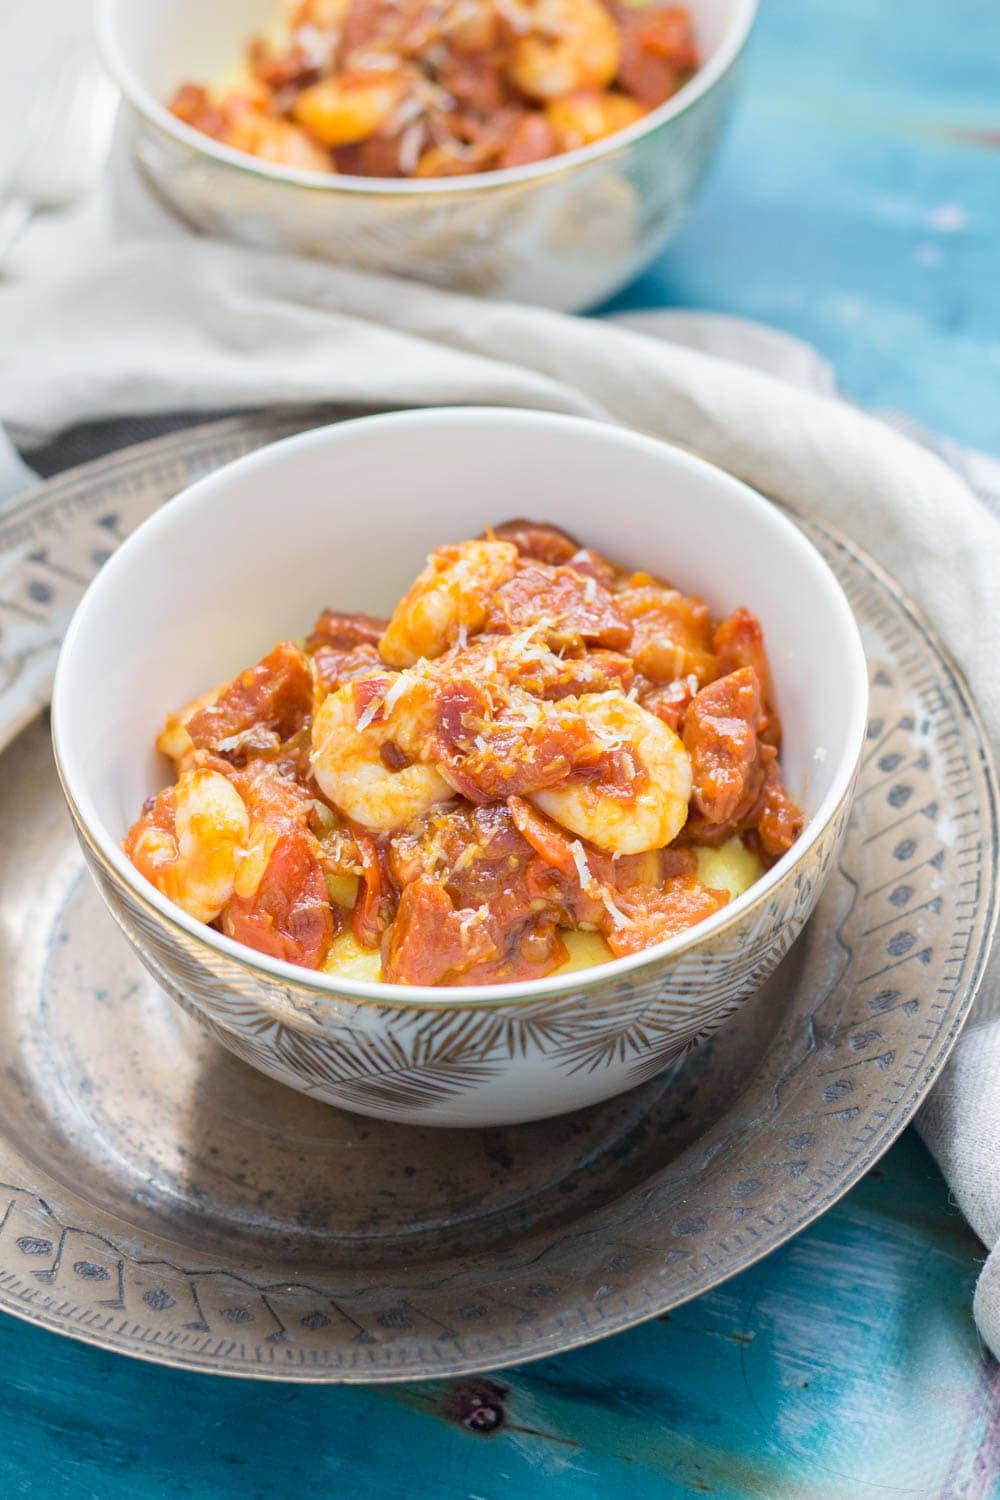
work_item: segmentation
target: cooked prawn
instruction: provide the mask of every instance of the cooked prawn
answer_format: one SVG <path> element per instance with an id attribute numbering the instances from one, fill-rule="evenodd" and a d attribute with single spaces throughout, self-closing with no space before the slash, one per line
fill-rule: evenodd
<path id="1" fill-rule="evenodd" d="M 569 151 L 585 146 L 625 128 L 644 116 L 646 109 L 636 101 L 623 93 L 591 90 L 577 92 L 566 97 L 555 99 L 548 104 L 545 114 L 547 122 L 554 133 L 560 151 Z"/>
<path id="2" fill-rule="evenodd" d="M 421 735 L 417 682 L 406 696 L 405 712 L 401 701 L 386 709 L 390 691 L 412 686 L 399 680 L 402 674 L 378 673 L 342 685 L 324 699 L 313 720 L 311 767 L 321 791 L 346 817 L 370 830 L 388 832 L 403 828 L 455 794 L 433 766 L 417 763 L 410 753 Z"/>
<path id="3" fill-rule="evenodd" d="M 296 120 L 313 137 L 328 147 L 343 146 L 367 139 L 385 125 L 406 94 L 407 82 L 403 73 L 377 70 L 358 71 L 322 79 L 303 91 L 296 100 L 292 111 Z"/>
<path id="4" fill-rule="evenodd" d="M 453 646 L 464 632 L 471 635 L 483 628 L 493 592 L 513 577 L 518 561 L 517 547 L 505 541 L 475 540 L 438 548 L 430 555 L 427 565 L 395 609 L 379 645 L 381 656 L 391 667 L 410 667 L 422 657 L 435 658 Z"/>
<path id="5" fill-rule="evenodd" d="M 616 854 L 634 854 L 664 847 L 675 838 L 685 824 L 691 792 L 690 758 L 678 736 L 661 721 L 621 693 L 585 694 L 576 700 L 576 706 L 600 736 L 610 754 L 630 756 L 636 770 L 630 787 L 608 786 L 599 775 L 573 773 L 557 785 L 532 793 L 529 799 L 557 823 L 604 850 Z"/>
<path id="6" fill-rule="evenodd" d="M 130 830 L 124 842 L 125 852 L 144 876 L 166 896 L 200 922 L 212 922 L 234 895 L 236 874 L 248 845 L 250 826 L 246 805 L 230 781 L 222 774 L 204 767 L 183 772 L 174 786 L 160 793 Z"/>
<path id="7" fill-rule="evenodd" d="M 618 70 L 621 48 L 619 31 L 608 9 L 598 0 L 535 0 L 534 4 L 525 8 L 526 20 L 530 29 L 513 43 L 508 68 L 511 79 L 530 98 L 546 101 L 580 90 L 599 89 L 610 83 Z"/>
<path id="8" fill-rule="evenodd" d="M 333 166 L 330 154 L 299 125 L 266 111 L 272 91 L 259 79 L 239 92 L 232 92 L 217 101 L 200 85 L 183 85 L 172 102 L 172 112 L 186 123 L 232 148 L 293 168 L 330 172 Z"/>
<path id="9" fill-rule="evenodd" d="M 282 166 L 303 170 L 328 173 L 332 170 L 330 157 L 305 130 L 290 121 L 249 111 L 231 122 L 222 139 L 234 149 L 243 151 Z"/>
<path id="10" fill-rule="evenodd" d="M 200 695 L 176 712 L 168 714 L 164 727 L 156 741 L 156 748 L 173 761 L 178 771 L 182 769 L 187 758 L 195 751 L 196 747 L 189 731 L 189 725 L 196 715 L 203 710 L 214 706 L 224 690 L 224 684 Z"/>

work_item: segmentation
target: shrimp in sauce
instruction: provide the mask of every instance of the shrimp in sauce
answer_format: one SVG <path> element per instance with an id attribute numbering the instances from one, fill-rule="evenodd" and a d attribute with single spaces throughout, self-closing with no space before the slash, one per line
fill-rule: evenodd
<path id="1" fill-rule="evenodd" d="M 427 565 L 395 609 L 379 645 L 381 656 L 390 666 L 407 667 L 422 659 L 440 656 L 463 635 L 472 635 L 483 628 L 494 593 L 514 575 L 518 558 L 517 549 L 509 542 L 484 540 L 439 547 L 430 556 Z"/>
<path id="2" fill-rule="evenodd" d="M 390 706 L 391 692 L 406 686 L 404 675 L 382 672 L 358 678 L 337 688 L 322 701 L 313 721 L 311 767 L 320 790 L 342 814 L 365 829 L 384 832 L 406 827 L 435 805 L 452 797 L 451 787 L 433 765 L 412 761 L 403 743 L 412 743 L 415 732 L 413 718 L 397 701 Z"/>
<path id="3" fill-rule="evenodd" d="M 648 574 L 631 572 L 553 526 L 517 519 L 472 540 L 439 546 L 389 618 L 325 609 L 302 644 L 282 641 L 258 663 L 169 716 L 157 745 L 173 763 L 175 782 L 149 801 L 123 844 L 139 871 L 181 908 L 250 948 L 301 966 L 336 973 L 351 953 L 370 953 L 387 983 L 462 986 L 540 978 L 573 962 L 576 938 L 607 958 L 640 952 L 709 917 L 793 846 L 804 820 L 780 778 L 781 727 L 761 626 L 744 608 L 717 622 L 703 602 Z"/>
<path id="4" fill-rule="evenodd" d="M 595 763 L 573 771 L 552 787 L 532 793 L 532 800 L 557 823 L 604 850 L 616 854 L 634 854 L 665 847 L 680 833 L 687 817 L 691 788 L 690 758 L 676 734 L 660 720 L 620 693 L 588 694 L 574 702 L 585 721 L 594 726 L 600 750 Z"/>
<path id="5" fill-rule="evenodd" d="M 204 767 L 183 771 L 177 781 L 151 801 L 127 835 L 123 848 L 138 870 L 166 897 L 202 923 L 215 921 L 232 897 L 240 862 L 248 847 L 250 824 L 245 805 L 230 781 L 218 772 Z"/>
<path id="6" fill-rule="evenodd" d="M 582 147 L 626 129 L 677 92 L 699 67 L 699 55 L 687 9 L 651 0 L 417 0 L 308 0 L 286 7 L 282 22 L 267 38 L 253 37 L 247 46 L 243 71 L 234 86 L 216 91 L 195 83 L 182 83 L 169 105 L 175 117 L 230 147 L 286 167 L 310 171 L 389 178 L 452 177 L 525 166 Z"/>
<path id="7" fill-rule="evenodd" d="M 531 98 L 546 102 L 582 91 L 602 89 L 614 79 L 620 62 L 621 44 L 620 32 L 609 11 L 599 0 L 534 0 L 523 8 L 525 32 L 513 42 L 508 65 L 509 75 L 521 92 Z"/>

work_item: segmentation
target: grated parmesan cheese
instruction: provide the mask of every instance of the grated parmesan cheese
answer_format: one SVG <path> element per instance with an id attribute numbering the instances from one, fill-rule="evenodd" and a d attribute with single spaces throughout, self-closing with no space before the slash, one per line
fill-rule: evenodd
<path id="1" fill-rule="evenodd" d="M 367 729 L 371 724 L 377 715 L 381 706 L 381 702 L 377 699 L 373 698 L 369 703 L 361 715 L 357 719 L 356 724 L 356 728 L 359 733 Z"/>
<path id="2" fill-rule="evenodd" d="M 424 111 L 424 105 L 420 99 L 411 95 L 404 98 L 397 107 L 387 124 L 389 129 L 397 133 L 415 121 L 419 121 Z"/>
<path id="3" fill-rule="evenodd" d="M 338 38 L 337 33 L 323 32 L 313 25 L 306 24 L 298 27 L 292 34 L 292 42 L 302 50 L 311 68 L 320 69 L 326 66 L 330 59 Z"/>
<path id="4" fill-rule="evenodd" d="M 395 72 L 401 67 L 401 59 L 394 54 L 387 52 L 376 52 L 368 53 L 356 52 L 351 54 L 351 66 L 362 71 L 379 72 Z"/>
<path id="5" fill-rule="evenodd" d="M 382 708 L 387 718 L 407 688 L 407 673 L 399 673 L 386 693 L 382 701 Z"/>
<path id="6" fill-rule="evenodd" d="M 598 884 L 589 866 L 583 846 L 579 840 L 574 840 L 570 845 L 570 849 L 577 872 L 581 887 L 587 894 L 593 894 L 593 888 Z"/>
<path id="7" fill-rule="evenodd" d="M 217 742 L 216 750 L 222 754 L 239 749 L 243 736 L 242 732 L 238 732 Z"/>
<path id="8" fill-rule="evenodd" d="M 405 175 L 412 175 L 416 170 L 426 138 L 426 130 L 422 120 L 417 120 L 405 129 L 400 139 L 398 154 L 398 163 L 400 171 Z"/>
<path id="9" fill-rule="evenodd" d="M 602 903 L 615 925 L 620 928 L 630 925 L 630 920 L 615 903 L 606 886 L 595 877 L 588 864 L 585 850 L 579 840 L 575 840 L 569 845 L 577 872 L 581 887 L 586 894 Z"/>
<path id="10" fill-rule="evenodd" d="M 459 922 L 460 930 L 463 940 L 468 938 L 469 932 L 474 925 L 484 925 L 488 917 L 488 907 L 484 904 L 474 909 L 465 908 L 459 912 Z"/>
<path id="11" fill-rule="evenodd" d="M 625 927 L 630 925 L 630 921 L 615 903 L 606 888 L 602 890 L 600 899 L 617 927 Z"/>

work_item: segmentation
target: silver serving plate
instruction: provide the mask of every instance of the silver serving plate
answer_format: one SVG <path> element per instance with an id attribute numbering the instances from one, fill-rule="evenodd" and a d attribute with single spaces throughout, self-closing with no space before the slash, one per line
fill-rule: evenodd
<path id="1" fill-rule="evenodd" d="M 880 1156 L 925 1097 L 967 1013 L 983 968 L 996 909 L 997 794 L 983 732 L 961 676 L 919 614 L 869 560 L 814 521 L 799 520 L 841 579 L 861 626 L 873 676 L 869 744 L 843 854 L 809 926 L 770 982 L 707 1046 L 625 1096 L 584 1112 L 535 1124 L 479 1132 L 407 1127 L 342 1113 L 273 1083 L 223 1050 L 154 986 L 107 915 L 83 865 L 56 782 L 43 710 L 59 639 L 85 583 L 122 537 L 168 496 L 217 464 L 331 415 L 328 411 L 215 422 L 95 462 L 42 486 L 0 520 L 0 913 L 0 1308 L 55 1330 L 137 1357 L 217 1373 L 329 1382 L 398 1380 L 453 1374 L 541 1357 L 611 1333 L 679 1304 L 743 1269 L 822 1213 Z"/>

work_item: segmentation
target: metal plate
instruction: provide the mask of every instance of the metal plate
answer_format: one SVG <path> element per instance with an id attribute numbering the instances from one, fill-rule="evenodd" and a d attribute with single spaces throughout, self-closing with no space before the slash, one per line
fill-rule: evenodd
<path id="1" fill-rule="evenodd" d="M 963 683 L 924 623 L 872 564 L 815 523 L 799 520 L 841 578 L 861 625 L 872 670 L 870 741 L 844 856 L 805 934 L 768 985 L 710 1045 L 628 1096 L 563 1119 L 486 1132 L 408 1128 L 340 1113 L 272 1083 L 217 1047 L 152 985 L 106 914 L 84 873 L 55 781 L 44 720 L 31 721 L 46 696 L 56 642 L 83 584 L 120 537 L 180 485 L 235 455 L 318 419 L 302 413 L 285 419 L 241 418 L 157 440 L 53 481 L 0 520 L 0 730 L 21 730 L 0 761 L 0 1307 L 47 1327 L 129 1354 L 211 1372 L 319 1381 L 375 1381 L 451 1374 L 539 1357 L 612 1332 L 686 1300 L 738 1271 L 814 1218 L 857 1179 L 902 1128 L 930 1086 L 966 1013 L 984 964 L 995 907 L 996 795 L 981 729 Z"/>

